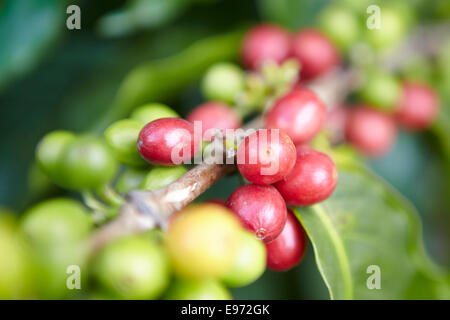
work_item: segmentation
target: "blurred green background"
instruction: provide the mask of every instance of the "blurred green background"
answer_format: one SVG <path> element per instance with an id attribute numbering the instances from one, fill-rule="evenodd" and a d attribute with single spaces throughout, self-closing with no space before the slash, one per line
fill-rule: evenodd
<path id="1" fill-rule="evenodd" d="M 114 107 L 154 100 L 167 103 L 183 116 L 192 108 L 202 101 L 198 81 L 208 63 L 218 59 L 236 60 L 239 34 L 247 27 L 260 21 L 273 21 L 293 30 L 303 26 L 314 26 L 318 12 L 332 1 L 268 0 L 251 1 L 229 0 L 117 0 L 103 1 L 2 0 L 0 7 L 0 206 L 19 213 L 38 200 L 64 193 L 59 189 L 46 184 L 45 179 L 33 170 L 35 146 L 44 134 L 55 129 L 68 129 L 78 132 L 101 129 Z M 417 207 L 423 222 L 426 246 L 435 261 L 444 266 L 450 266 L 450 170 L 448 118 L 441 118 L 441 125 L 428 132 L 417 134 L 401 132 L 394 149 L 383 159 L 368 161 L 371 167 L 393 185 Z M 328 299 L 328 294 L 315 265 L 311 247 L 301 267 L 285 273 L 266 272 L 263 278 L 248 287 L 233 291 L 234 298 L 291 298 Z M 123 91 L 118 91 L 125 78 L 133 68 L 149 61 L 156 61 L 149 66 L 161 74 L 162 81 L 149 88 L 145 95 L 135 96 L 129 101 L 122 101 Z M 450 1 L 412 1 L 421 22 L 449 19 Z M 238 178 L 232 177 L 222 180 L 203 195 L 202 199 L 227 197 L 238 184 Z M 66 25 L 66 9 L 69 4 L 77 4 L 81 9 L 81 30 L 67 30 Z M 429 79 L 440 87 L 443 109 L 448 111 L 450 99 L 450 81 L 446 82 L 433 72 Z M 204 38 L 211 39 L 189 54 L 180 54 L 184 49 Z M 191 60 L 190 55 L 198 57 L 197 63 Z M 222 35 L 229 38 L 207 38 Z M 176 60 L 165 59 L 174 55 Z"/>

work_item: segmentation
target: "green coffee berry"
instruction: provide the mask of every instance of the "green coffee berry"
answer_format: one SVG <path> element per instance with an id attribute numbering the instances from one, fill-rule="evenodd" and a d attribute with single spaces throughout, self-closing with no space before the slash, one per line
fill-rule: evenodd
<path id="1" fill-rule="evenodd" d="M 57 199 L 48 200 L 40 203 L 30 209 L 25 214 L 21 226 L 26 238 L 32 243 L 49 245 L 80 241 L 87 236 L 92 226 L 92 220 L 83 206 L 75 200 L 63 198 L 55 198 Z"/>
<path id="2" fill-rule="evenodd" d="M 111 151 L 100 138 L 89 136 L 85 136 L 76 139 L 65 148 L 61 157 L 61 162 L 58 168 L 58 172 L 60 183 L 63 187 L 76 190 L 89 189 L 94 189 L 108 182 L 113 179 L 118 167 L 115 159 Z"/>
<path id="3" fill-rule="evenodd" d="M 228 300 L 232 299 L 231 295 L 227 289 L 223 285 L 217 281 L 209 279 L 188 280 L 184 279 L 177 279 L 170 287 L 166 296 L 166 299 L 171 300 Z"/>
<path id="4" fill-rule="evenodd" d="M 226 102 L 232 104 L 235 102 L 236 97 L 244 88 L 244 75 L 242 70 L 236 65 L 229 63 L 218 63 L 209 68 L 202 81 L 202 91 L 205 97 L 209 100 L 214 100 Z"/>
<path id="5" fill-rule="evenodd" d="M 36 159 L 39 166 L 44 173 L 52 180 L 57 183 L 59 182 L 58 169 L 59 165 L 61 161 L 61 156 L 65 148 L 72 142 L 76 139 L 76 135 L 71 132 L 67 131 L 58 130 L 49 133 L 43 137 L 37 147 L 36 152 Z"/>
<path id="6" fill-rule="evenodd" d="M 248 285 L 256 280 L 264 273 L 266 266 L 266 250 L 263 242 L 257 239 L 253 234 L 246 231 L 243 231 L 240 239 L 235 262 L 231 270 L 223 279 L 224 283 L 228 286 L 233 287 L 239 287 Z"/>
<path id="7" fill-rule="evenodd" d="M 130 168 L 128 168 L 120 175 L 117 181 L 116 186 L 117 191 L 125 194 L 133 190 L 137 189 L 141 189 L 143 181 L 145 177 L 149 170 L 145 170 Z"/>
<path id="8" fill-rule="evenodd" d="M 366 78 L 360 92 L 360 96 L 363 101 L 379 109 L 386 111 L 393 111 L 401 93 L 401 87 L 399 81 L 394 77 L 396 76 L 383 72 L 378 71 L 367 73 Z"/>
<path id="9" fill-rule="evenodd" d="M 329 6 L 320 13 L 319 20 L 319 26 L 322 31 L 329 36 L 332 41 L 342 50 L 346 50 L 357 41 L 361 27 L 358 17 L 355 12 L 341 6 Z"/>
<path id="10" fill-rule="evenodd" d="M 186 173 L 187 173 L 187 169 L 181 165 L 180 166 L 166 167 L 161 167 L 153 168 L 145 177 L 142 183 L 142 189 L 153 191 L 160 189 L 175 181 Z"/>
<path id="11" fill-rule="evenodd" d="M 382 5 L 380 9 L 380 23 L 379 28 L 366 28 L 366 33 L 365 38 L 372 47 L 376 49 L 384 49 L 389 48 L 398 44 L 401 42 L 407 32 L 413 18 L 409 6 L 398 3 L 395 5 Z"/>
<path id="12" fill-rule="evenodd" d="M 106 142 L 113 152 L 118 161 L 124 164 L 132 166 L 145 166 L 147 163 L 140 155 L 137 148 L 137 142 L 139 134 L 144 125 L 143 123 L 137 120 L 129 119 L 125 119 L 113 123 L 105 132 L 105 138 Z"/>
<path id="13" fill-rule="evenodd" d="M 154 299 L 159 297 L 166 288 L 169 282 L 169 268 L 168 259 L 162 248 L 144 237 L 137 236 L 121 239 L 106 246 L 99 255 L 94 262 L 94 275 L 101 286 L 119 298 L 126 299 Z"/>
<path id="14" fill-rule="evenodd" d="M 141 122 L 145 124 L 161 118 L 180 117 L 174 110 L 167 106 L 163 104 L 157 103 L 150 103 L 137 108 L 133 111 L 130 118 Z"/>
<path id="15" fill-rule="evenodd" d="M 31 282 L 29 270 L 30 261 L 26 248 L 17 236 L 14 224 L 9 218 L 7 219 L 0 215 L 0 250 L 2 261 L 0 264 L 0 299 L 27 299 L 31 298 L 30 291 Z"/>

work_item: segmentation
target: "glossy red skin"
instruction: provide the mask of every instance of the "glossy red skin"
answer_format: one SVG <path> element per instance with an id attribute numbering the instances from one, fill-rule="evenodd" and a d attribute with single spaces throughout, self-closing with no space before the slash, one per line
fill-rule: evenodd
<path id="1" fill-rule="evenodd" d="M 392 116 L 365 106 L 359 106 L 350 111 L 346 124 L 345 133 L 345 138 L 355 146 L 359 150 L 366 155 L 374 157 L 382 156 L 390 150 L 395 141 L 397 133 L 397 128 L 394 120 Z"/>
<path id="2" fill-rule="evenodd" d="M 238 168 L 243 177 L 256 184 L 272 184 L 282 179 L 291 172 L 295 164 L 296 158 L 296 149 L 291 139 L 284 133 L 274 129 L 263 130 L 265 129 L 256 132 L 246 137 L 244 141 L 239 146 L 237 152 L 237 162 Z M 278 135 L 278 141 L 275 140 Z"/>
<path id="3" fill-rule="evenodd" d="M 274 105 L 265 117 L 266 128 L 278 128 L 289 136 L 295 145 L 302 144 L 312 139 L 321 129 L 324 124 L 326 116 L 326 110 L 325 106 L 315 93 L 309 89 L 305 88 L 294 89 L 284 96 L 276 101 Z"/>
<path id="4" fill-rule="evenodd" d="M 194 127 L 192 123 L 179 118 L 161 118 L 148 123 L 140 132 L 137 145 L 139 151 L 142 157 L 147 161 L 154 164 L 165 166 L 177 165 L 181 163 L 174 163 L 171 156 L 172 150 L 176 147 L 181 150 L 180 157 L 183 162 L 191 159 L 194 155 L 198 148 L 198 144 L 194 140 Z M 182 148 L 184 146 L 190 146 L 190 153 L 184 154 Z"/>
<path id="5" fill-rule="evenodd" d="M 409 82 L 405 82 L 402 86 L 402 95 L 397 106 L 396 115 L 397 121 L 404 127 L 413 131 L 423 130 L 429 127 L 433 122 L 437 114 L 439 107 L 439 100 L 434 89 L 431 87 L 425 84 Z"/>
<path id="6" fill-rule="evenodd" d="M 256 71 L 261 65 L 265 61 L 271 60 L 280 63 L 287 59 L 290 55 L 291 51 L 291 36 L 289 32 L 278 26 L 270 24 L 262 24 L 253 28 L 248 32 L 243 40 L 241 54 L 244 65 L 248 68 Z"/>
<path id="7" fill-rule="evenodd" d="M 302 226 L 291 210 L 288 210 L 287 218 L 285 226 L 281 234 L 272 242 L 265 244 L 267 253 L 267 267 L 272 270 L 279 271 L 286 271 L 298 265 L 304 256 L 306 249 L 306 237 L 305 232 Z"/>
<path id="8" fill-rule="evenodd" d="M 282 180 L 278 182 L 274 185 L 288 204 L 300 206 L 308 206 L 322 201 L 328 198 L 333 192 L 337 184 L 338 178 L 338 174 L 336 166 L 330 157 L 325 154 L 306 146 L 297 147 L 297 157 L 296 164 L 290 174 Z"/>
<path id="9" fill-rule="evenodd" d="M 261 185 L 249 184 L 237 188 L 230 196 L 227 202 L 227 206 L 239 217 L 244 227 L 255 234 L 257 237 L 267 243 L 275 239 L 280 234 L 284 227 L 286 221 L 287 211 L 285 202 L 280 194 L 273 186 L 267 185 Z"/>
<path id="10" fill-rule="evenodd" d="M 330 39 L 319 31 L 312 29 L 303 29 L 293 36 L 292 55 L 301 63 L 301 77 L 307 80 L 309 80 L 322 75 L 328 72 L 340 64 L 340 59 L 339 52 Z"/>
<path id="11" fill-rule="evenodd" d="M 213 137 L 213 133 L 212 131 L 205 133 L 207 130 L 216 128 L 221 129 L 231 129 L 236 129 L 241 127 L 241 120 L 239 116 L 236 111 L 226 104 L 221 102 L 207 102 L 198 106 L 190 112 L 190 114 L 185 118 L 189 121 L 194 124 L 194 121 L 202 121 L 202 131 L 203 139 L 207 141 L 211 141 Z"/>

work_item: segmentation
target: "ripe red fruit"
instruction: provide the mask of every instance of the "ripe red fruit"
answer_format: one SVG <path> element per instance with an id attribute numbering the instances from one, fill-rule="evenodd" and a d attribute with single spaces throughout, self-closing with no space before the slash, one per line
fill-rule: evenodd
<path id="1" fill-rule="evenodd" d="M 324 105 L 314 92 L 306 88 L 294 89 L 284 96 L 276 101 L 274 105 L 267 114 L 265 120 L 267 128 L 278 128 L 289 136 L 295 145 L 301 144 L 309 141 L 319 132 L 323 125 L 326 117 L 326 109 Z"/>
<path id="2" fill-rule="evenodd" d="M 276 129 L 262 129 L 248 136 L 242 141 L 237 150 L 237 162 L 238 168 L 243 177 L 256 184 L 271 184 L 282 179 L 290 173 L 295 164 L 296 158 L 296 150 L 294 145 L 290 138 L 285 134 Z"/>
<path id="3" fill-rule="evenodd" d="M 295 216 L 292 211 L 288 210 L 286 223 L 282 232 L 274 241 L 266 244 L 267 256 L 267 264 L 268 268 L 277 271 L 286 271 L 299 264 L 304 255 L 306 247 L 306 236 L 303 227 Z"/>
<path id="4" fill-rule="evenodd" d="M 221 102 L 206 102 L 193 109 L 186 119 L 191 122 L 198 121 L 202 121 L 202 135 L 204 135 L 207 130 L 212 129 L 238 129 L 241 125 L 241 120 L 239 116 L 236 111 L 226 104 Z M 203 138 L 204 140 L 211 141 L 213 137 L 214 132 L 210 131 Z"/>
<path id="5" fill-rule="evenodd" d="M 338 50 L 327 36 L 316 30 L 312 29 L 304 29 L 293 36 L 292 54 L 301 64 L 301 77 L 307 79 L 311 79 L 324 74 L 338 65 L 340 61 Z"/>
<path id="6" fill-rule="evenodd" d="M 412 130 L 422 130 L 427 128 L 431 125 L 437 114 L 439 106 L 439 100 L 433 88 L 425 84 L 409 82 L 404 82 L 402 88 L 402 94 L 399 102 L 397 105 L 396 117 L 399 123 L 406 128 Z"/>
<path id="7" fill-rule="evenodd" d="M 282 231 L 286 221 L 287 210 L 285 202 L 280 194 L 273 186 L 249 184 L 237 188 L 230 196 L 227 202 L 227 206 L 239 217 L 244 227 L 254 233 L 260 239 L 267 243 L 275 239 Z"/>
<path id="8" fill-rule="evenodd" d="M 139 151 L 142 157 L 149 162 L 160 165 L 166 166 L 180 164 L 191 159 L 194 155 L 198 148 L 198 144 L 194 140 L 194 128 L 192 123 L 179 118 L 161 118 L 148 123 L 140 132 L 137 145 Z"/>
<path id="9" fill-rule="evenodd" d="M 330 196 L 336 187 L 338 176 L 337 168 L 332 160 L 325 154 L 305 146 L 301 146 L 297 148 L 297 157 L 296 164 L 290 174 L 282 180 L 278 182 L 274 185 L 288 204 L 303 206 L 311 205 L 324 200 Z"/>
<path id="10" fill-rule="evenodd" d="M 262 63 L 269 60 L 277 63 L 281 63 L 289 57 L 291 49 L 291 35 L 285 30 L 278 26 L 270 24 L 262 24 L 253 28 L 248 32 L 243 41 L 241 54 L 244 64 L 247 68 L 255 70 L 259 68 Z"/>
<path id="11" fill-rule="evenodd" d="M 380 156 L 387 152 L 391 147 L 396 139 L 397 129 L 393 117 L 385 113 L 373 109 L 369 107 L 361 106 L 350 111 L 346 124 L 345 133 L 346 139 L 354 145 L 358 149 L 365 154 L 371 156 Z"/>

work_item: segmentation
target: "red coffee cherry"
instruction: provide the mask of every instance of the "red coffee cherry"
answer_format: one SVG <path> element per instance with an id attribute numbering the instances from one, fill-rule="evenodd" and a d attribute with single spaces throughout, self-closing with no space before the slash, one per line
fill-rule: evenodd
<path id="1" fill-rule="evenodd" d="M 273 186 L 249 184 L 237 188 L 230 196 L 227 202 L 227 206 L 239 217 L 244 227 L 252 232 L 261 240 L 267 243 L 275 239 L 281 232 L 285 224 L 287 211 L 285 202 L 280 194 Z"/>
<path id="2" fill-rule="evenodd" d="M 285 134 L 276 129 L 262 129 L 246 137 L 239 146 L 237 152 L 237 162 L 238 168 L 243 177 L 256 184 L 271 184 L 282 179 L 290 173 L 295 164 L 296 158 L 296 149 L 290 138 Z"/>
<path id="3" fill-rule="evenodd" d="M 326 117 L 326 109 L 324 105 L 314 92 L 306 88 L 298 88 L 291 91 L 280 99 L 278 99 L 272 108 L 267 114 L 265 120 L 267 128 L 278 128 L 289 136 L 295 145 L 301 144 L 309 141 L 319 132 L 323 125 Z"/>
<path id="4" fill-rule="evenodd" d="M 402 92 L 400 100 L 397 105 L 396 118 L 401 125 L 410 130 L 423 130 L 429 127 L 436 117 L 439 107 L 439 100 L 435 91 L 433 88 L 425 84 L 410 82 L 405 82 L 402 86 Z"/>
<path id="5" fill-rule="evenodd" d="M 360 106 L 350 111 L 346 124 L 345 133 L 346 139 L 354 145 L 360 151 L 369 156 L 380 156 L 389 151 L 396 138 L 397 130 L 394 119 L 389 115 L 366 106 Z"/>
<path id="6" fill-rule="evenodd" d="M 194 123 L 194 121 L 202 121 L 202 136 L 209 129 L 215 129 L 215 128 L 224 130 L 225 129 L 238 129 L 241 125 L 241 120 L 239 116 L 236 111 L 226 104 L 221 102 L 206 102 L 193 109 L 190 113 L 186 118 L 190 122 Z M 203 136 L 203 140 L 211 141 L 213 137 L 213 132 L 209 131 L 206 136 Z"/>
<path id="7" fill-rule="evenodd" d="M 296 164 L 290 174 L 282 180 L 278 182 L 274 185 L 286 201 L 288 203 L 293 205 L 304 206 L 311 205 L 322 201 L 328 198 L 332 193 L 336 186 L 338 178 L 338 173 L 335 164 L 330 157 L 325 154 L 306 146 L 297 147 L 297 157 Z"/>
<path id="8" fill-rule="evenodd" d="M 302 226 L 291 210 L 288 210 L 286 223 L 282 232 L 275 240 L 269 243 L 265 244 L 267 253 L 267 265 L 269 269 L 277 271 L 287 271 L 300 263 L 304 255 L 306 247 L 306 236 Z"/>
<path id="9" fill-rule="evenodd" d="M 311 79 L 326 73 L 335 67 L 340 64 L 340 57 L 337 49 L 328 37 L 316 30 L 312 29 L 304 29 L 293 36 L 292 54 L 301 64 L 301 77 L 307 79 Z"/>
<path id="10" fill-rule="evenodd" d="M 264 61 L 273 61 L 277 63 L 281 63 L 289 57 L 291 49 L 291 35 L 285 30 L 278 26 L 270 24 L 262 24 L 250 29 L 243 41 L 241 54 L 244 65 L 248 68 L 255 70 L 259 68 Z"/>
<path id="11" fill-rule="evenodd" d="M 192 158 L 197 150 L 199 145 L 194 142 L 194 128 L 191 122 L 178 118 L 161 118 L 148 123 L 140 132 L 137 145 L 139 152 L 144 159 L 154 164 L 166 166 L 180 164 Z"/>

